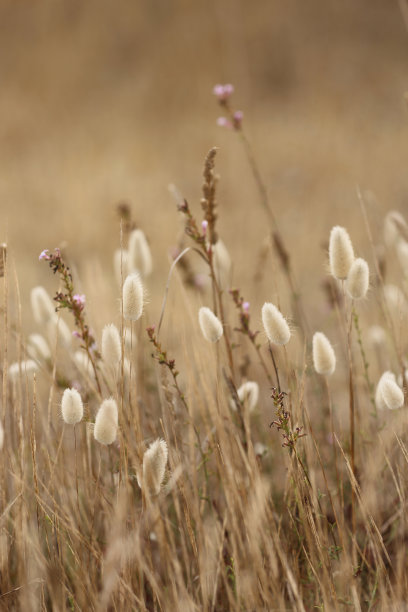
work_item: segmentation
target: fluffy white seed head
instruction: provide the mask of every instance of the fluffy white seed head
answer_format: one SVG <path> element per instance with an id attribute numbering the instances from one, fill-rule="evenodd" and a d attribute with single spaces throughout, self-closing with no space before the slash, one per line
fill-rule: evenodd
<path id="1" fill-rule="evenodd" d="M 401 238 L 402 237 L 408 237 L 408 227 L 404 218 L 398 211 L 390 211 L 386 216 L 384 222 L 384 240 L 387 247 L 391 248 L 395 247 Z"/>
<path id="2" fill-rule="evenodd" d="M 62 397 L 61 404 L 61 408 L 62 416 L 65 422 L 70 425 L 74 425 L 82 420 L 83 416 L 83 404 L 81 396 L 78 391 L 74 388 L 67 388 L 64 392 Z"/>
<path id="3" fill-rule="evenodd" d="M 388 407 L 385 401 L 383 393 L 383 387 L 384 383 L 388 380 L 395 384 L 396 384 L 396 376 L 391 372 L 387 371 L 382 374 L 379 380 L 376 388 L 375 399 L 375 403 L 378 410 L 386 410 Z"/>
<path id="4" fill-rule="evenodd" d="M 346 279 L 354 260 L 354 253 L 352 243 L 348 233 L 346 229 L 340 226 L 336 226 L 331 229 L 329 248 L 329 261 L 331 274 L 338 279 Z"/>
<path id="5" fill-rule="evenodd" d="M 136 321 L 142 316 L 143 310 L 144 291 L 142 282 L 139 273 L 134 273 L 127 276 L 123 286 L 123 310 L 124 318 L 131 321 Z"/>
<path id="6" fill-rule="evenodd" d="M 34 375 L 38 370 L 38 366 L 36 362 L 32 359 L 28 359 L 20 362 L 15 362 L 10 364 L 8 372 L 11 379 L 14 380 L 18 379 L 21 376 L 27 376 L 27 378 L 32 379 Z"/>
<path id="7" fill-rule="evenodd" d="M 72 341 L 72 335 L 70 330 L 68 326 L 64 320 L 60 317 L 55 314 L 52 318 L 50 318 L 46 325 L 46 330 L 49 341 L 52 348 L 55 348 L 56 342 L 66 348 L 67 348 L 71 345 Z"/>
<path id="8" fill-rule="evenodd" d="M 316 371 L 318 374 L 330 376 L 334 373 L 336 365 L 336 357 L 332 346 L 326 335 L 321 332 L 316 332 L 313 337 L 312 346 L 313 363 Z"/>
<path id="9" fill-rule="evenodd" d="M 226 288 L 230 285 L 231 265 L 231 259 L 227 249 L 225 245 L 222 240 L 218 240 L 212 247 L 213 258 L 213 262 L 216 278 L 221 288 Z"/>
<path id="10" fill-rule="evenodd" d="M 374 347 L 379 347 L 386 343 L 387 339 L 387 335 L 385 331 L 381 326 L 377 325 L 373 325 L 368 329 L 367 334 L 367 339 L 370 345 Z"/>
<path id="11" fill-rule="evenodd" d="M 122 284 L 122 280 L 124 281 L 127 275 L 128 265 L 128 251 L 123 249 L 117 249 L 114 253 L 114 271 L 116 280 L 119 286 L 123 285 Z"/>
<path id="12" fill-rule="evenodd" d="M 39 325 L 46 325 L 51 318 L 55 317 L 55 305 L 44 287 L 38 286 L 31 290 L 31 303 L 34 320 Z"/>
<path id="13" fill-rule="evenodd" d="M 397 383 L 394 375 L 387 371 L 381 378 L 377 386 L 376 399 L 378 399 L 381 407 L 385 404 L 386 407 L 390 409 L 397 409 L 403 406 L 404 402 L 404 395 L 402 390 Z M 377 392 L 379 397 L 377 398 Z"/>
<path id="14" fill-rule="evenodd" d="M 104 327 L 102 334 L 102 341 L 101 345 L 102 357 L 105 364 L 112 367 L 116 367 L 120 361 L 122 352 L 121 347 L 121 340 L 119 332 L 117 328 L 114 324 L 109 324 Z"/>
<path id="15" fill-rule="evenodd" d="M 116 440 L 118 423 L 118 410 L 116 402 L 112 397 L 103 401 L 96 416 L 94 428 L 94 436 L 97 441 L 104 445 L 110 445 Z"/>
<path id="16" fill-rule="evenodd" d="M 150 275 L 152 271 L 152 258 L 151 251 L 143 231 L 139 229 L 136 229 L 130 234 L 128 246 L 128 273 L 139 272 L 143 278 L 144 278 Z"/>
<path id="17" fill-rule="evenodd" d="M 153 442 L 145 452 L 143 458 L 143 470 L 142 483 L 138 478 L 139 485 L 142 488 L 152 496 L 158 495 L 160 491 L 164 477 L 168 456 L 168 450 L 166 442 L 162 439 L 158 439 Z"/>
<path id="18" fill-rule="evenodd" d="M 40 334 L 32 334 L 28 337 L 27 350 L 30 357 L 35 360 L 36 359 L 41 361 L 47 361 L 51 359 L 51 353 L 47 342 L 44 337 Z"/>
<path id="19" fill-rule="evenodd" d="M 264 303 L 262 310 L 262 320 L 265 332 L 270 342 L 279 345 L 285 345 L 290 341 L 291 334 L 289 326 L 285 318 L 274 304 L 270 303 Z"/>
<path id="20" fill-rule="evenodd" d="M 361 299 L 365 297 L 367 293 L 369 285 L 369 268 L 367 262 L 361 258 L 356 258 L 352 264 L 346 280 L 346 289 L 351 298 L 356 299 Z"/>
<path id="21" fill-rule="evenodd" d="M 206 340 L 213 343 L 217 342 L 223 334 L 223 329 L 221 321 L 217 317 L 210 308 L 206 307 L 201 307 L 198 315 L 199 323 L 202 333 Z"/>
<path id="22" fill-rule="evenodd" d="M 257 382 L 253 381 L 247 381 L 241 385 L 237 391 L 238 397 L 241 402 L 247 407 L 250 414 L 254 410 L 258 402 L 259 394 L 259 386 Z"/>

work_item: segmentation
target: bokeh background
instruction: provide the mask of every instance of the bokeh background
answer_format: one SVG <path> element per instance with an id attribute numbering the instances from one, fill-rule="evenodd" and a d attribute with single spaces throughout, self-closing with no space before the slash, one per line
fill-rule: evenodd
<path id="1" fill-rule="evenodd" d="M 408 212 L 408 117 L 404 93 L 408 86 L 408 33 L 400 3 L 388 0 L 257 0 L 249 3 L 243 0 L 40 0 L 0 0 L 0 235 L 7 243 L 20 280 L 23 306 L 36 283 L 52 287 L 47 267 L 37 261 L 40 250 L 65 244 L 78 269 L 97 258 L 106 275 L 113 276 L 112 252 L 119 244 L 119 224 L 114 205 L 123 200 L 130 202 L 135 219 L 148 235 L 156 265 L 152 292 L 162 293 L 169 264 L 168 252 L 180 232 L 181 221 L 167 184 L 174 183 L 198 213 L 203 159 L 210 146 L 218 146 L 220 232 L 233 258 L 236 283 L 245 289 L 259 262 L 259 250 L 268 233 L 255 184 L 236 134 L 215 125 L 220 111 L 211 92 L 215 83 L 231 82 L 236 86 L 232 104 L 245 113 L 245 126 L 285 239 L 292 252 L 293 265 L 304 293 L 307 288 L 311 306 L 325 271 L 322 247 L 333 223 L 347 226 L 360 255 L 370 257 L 356 190 L 358 185 L 365 194 L 374 234 L 379 237 L 384 213 L 391 209 Z"/>

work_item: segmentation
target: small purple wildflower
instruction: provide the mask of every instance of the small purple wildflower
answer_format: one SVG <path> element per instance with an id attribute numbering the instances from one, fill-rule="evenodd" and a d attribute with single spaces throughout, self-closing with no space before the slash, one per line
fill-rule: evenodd
<path id="1" fill-rule="evenodd" d="M 223 116 L 219 117 L 218 117 L 216 122 L 219 127 L 224 127 L 230 129 L 232 129 L 233 126 L 231 122 L 225 117 L 221 117 Z"/>
<path id="2" fill-rule="evenodd" d="M 75 329 L 72 333 L 72 336 L 76 338 L 81 339 L 81 334 L 76 330 Z"/>
<path id="3" fill-rule="evenodd" d="M 249 312 L 250 304 L 249 302 L 245 301 L 244 303 L 243 301 L 242 307 L 244 311 L 244 312 L 248 313 Z"/>
<path id="4" fill-rule="evenodd" d="M 85 306 L 85 302 L 86 300 L 85 295 L 81 294 L 74 294 L 72 299 L 74 303 L 82 308 Z"/>
<path id="5" fill-rule="evenodd" d="M 48 249 L 44 249 L 39 256 L 39 261 L 44 260 L 48 261 L 52 258 L 51 257 L 49 253 Z"/>
<path id="6" fill-rule="evenodd" d="M 220 102 L 223 102 L 229 98 L 232 94 L 234 90 L 234 88 L 232 84 L 228 84 L 222 85 L 223 84 L 218 84 L 214 86 L 213 91 L 214 95 L 217 97 Z"/>
<path id="7" fill-rule="evenodd" d="M 239 129 L 241 126 L 243 118 L 244 115 L 242 111 L 238 110 L 236 111 L 235 111 L 233 115 L 234 127 L 235 129 Z"/>
<path id="8" fill-rule="evenodd" d="M 208 222 L 207 220 L 203 220 L 202 223 L 202 231 L 204 236 L 206 235 L 208 227 Z"/>

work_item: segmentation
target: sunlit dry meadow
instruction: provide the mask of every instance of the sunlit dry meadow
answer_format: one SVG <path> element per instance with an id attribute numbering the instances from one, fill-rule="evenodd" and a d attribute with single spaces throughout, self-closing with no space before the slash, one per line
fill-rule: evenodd
<path id="1" fill-rule="evenodd" d="M 408 609 L 407 505 L 408 483 L 407 375 L 408 361 L 408 108 L 408 6 L 405 1 L 242 0 L 22 1 L 0 0 L 0 244 L 0 411 L 0 610 L 228 611 L 341 610 L 402 611 Z M 357 274 L 354 258 L 364 258 L 369 269 L 367 293 L 364 263 Z"/>

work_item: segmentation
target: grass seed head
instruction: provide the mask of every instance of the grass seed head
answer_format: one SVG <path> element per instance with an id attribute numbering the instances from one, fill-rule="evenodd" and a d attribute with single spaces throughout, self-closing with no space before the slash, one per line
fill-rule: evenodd
<path id="1" fill-rule="evenodd" d="M 151 251 L 143 231 L 139 229 L 136 229 L 130 234 L 128 246 L 128 273 L 139 272 L 143 278 L 144 278 L 150 275 L 152 271 L 152 258 Z"/>
<path id="2" fill-rule="evenodd" d="M 143 311 L 144 291 L 142 282 L 139 273 L 133 273 L 128 275 L 123 286 L 123 310 L 124 318 L 131 321 L 137 321 L 142 315 Z"/>
<path id="3" fill-rule="evenodd" d="M 110 398 L 103 401 L 96 416 L 94 428 L 94 436 L 97 441 L 104 445 L 110 445 L 116 440 L 118 423 L 118 410 L 116 401 L 112 398 Z"/>
<path id="4" fill-rule="evenodd" d="M 50 320 L 56 316 L 55 305 L 44 287 L 38 286 L 31 290 L 31 304 L 34 320 L 39 325 L 46 325 Z"/>
<path id="5" fill-rule="evenodd" d="M 394 374 L 390 371 L 386 371 L 380 378 L 377 385 L 375 395 L 375 400 L 376 408 L 381 411 L 386 409 L 389 407 L 385 401 L 383 393 L 383 388 L 386 381 L 389 381 L 396 384 L 396 378 Z"/>
<path id="6" fill-rule="evenodd" d="M 253 381 L 247 381 L 241 385 L 237 391 L 238 397 L 241 402 L 247 407 L 249 412 L 253 412 L 258 402 L 259 396 L 259 386 L 257 382 Z"/>
<path id="7" fill-rule="evenodd" d="M 61 404 L 61 408 L 62 416 L 65 422 L 70 425 L 74 425 L 82 420 L 83 416 L 83 404 L 81 396 L 77 390 L 73 388 L 67 388 L 64 392 L 62 397 Z"/>
<path id="8" fill-rule="evenodd" d="M 101 342 L 102 358 L 106 365 L 116 367 L 121 359 L 122 350 L 121 349 L 121 340 L 119 332 L 117 328 L 114 324 L 109 324 L 104 327 L 102 334 L 102 344 Z"/>
<path id="9" fill-rule="evenodd" d="M 398 385 L 395 379 L 389 376 L 383 379 L 380 389 L 385 404 L 388 408 L 392 410 L 397 409 L 402 407 L 404 403 L 404 395 L 402 389 Z"/>
<path id="10" fill-rule="evenodd" d="M 221 321 L 218 318 L 212 311 L 209 307 L 201 307 L 198 314 L 199 323 L 202 333 L 206 340 L 213 343 L 217 342 L 223 334 L 223 329 Z"/>
<path id="11" fill-rule="evenodd" d="M 30 357 L 35 360 L 43 361 L 47 361 L 51 359 L 51 354 L 50 349 L 47 342 L 44 337 L 40 334 L 32 334 L 28 337 L 27 350 Z"/>
<path id="12" fill-rule="evenodd" d="M 320 332 L 316 332 L 313 337 L 312 348 L 313 362 L 315 370 L 318 374 L 329 376 L 334 373 L 336 365 L 336 358 L 334 350 L 330 342 L 324 333 Z"/>
<path id="13" fill-rule="evenodd" d="M 331 274 L 336 278 L 341 280 L 346 279 L 354 260 L 354 253 L 352 243 L 348 233 L 346 229 L 340 226 L 336 226 L 331 229 L 329 248 L 329 261 Z"/>
<path id="14" fill-rule="evenodd" d="M 289 326 L 286 320 L 277 307 L 271 303 L 264 303 L 262 310 L 262 320 L 265 332 L 270 342 L 279 345 L 285 345 L 290 341 L 291 334 Z"/>
<path id="15" fill-rule="evenodd" d="M 55 313 L 54 316 L 47 321 L 46 328 L 47 334 L 51 347 L 54 348 L 57 340 L 59 345 L 61 345 L 66 348 L 70 346 L 72 342 L 72 335 L 70 330 L 66 322 L 60 317 L 59 318 Z"/>
<path id="16" fill-rule="evenodd" d="M 33 359 L 30 359 L 19 362 L 15 362 L 10 364 L 8 372 L 11 379 L 15 380 L 21 376 L 26 376 L 31 379 L 32 379 L 34 375 L 39 369 L 37 364 Z"/>
<path id="17" fill-rule="evenodd" d="M 356 258 L 352 264 L 346 280 L 346 289 L 351 298 L 358 300 L 364 298 L 367 293 L 369 285 L 369 268 L 367 262 L 361 258 Z"/>
<path id="18" fill-rule="evenodd" d="M 168 450 L 166 442 L 162 439 L 158 439 L 153 442 L 145 452 L 143 458 L 143 482 L 138 485 L 146 488 L 151 496 L 158 495 L 160 491 L 164 477 L 168 456 Z"/>

